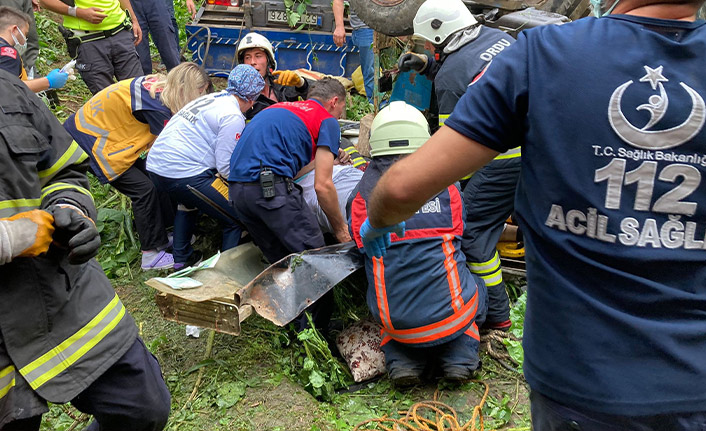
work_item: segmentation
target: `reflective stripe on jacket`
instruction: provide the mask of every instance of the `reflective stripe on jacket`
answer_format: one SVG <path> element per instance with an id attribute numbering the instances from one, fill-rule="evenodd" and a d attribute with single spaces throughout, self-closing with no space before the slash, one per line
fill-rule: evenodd
<path id="1" fill-rule="evenodd" d="M 366 258 L 366 272 L 369 284 L 367 302 L 373 316 L 383 327 L 383 336 L 403 343 L 421 346 L 430 346 L 446 342 L 471 329 L 471 333 L 477 333 L 474 321 L 478 305 L 476 278 L 470 272 L 465 264 L 465 257 L 461 250 L 461 237 L 463 233 L 463 212 L 462 199 L 457 185 L 452 185 L 428 201 L 417 213 L 407 220 L 405 236 L 401 239 L 392 233 L 392 243 L 384 258 Z M 373 158 L 353 196 L 349 224 L 352 235 L 358 246 L 362 246 L 359 230 L 367 215 L 367 200 L 374 185 L 395 159 L 393 157 Z"/>
<path id="2" fill-rule="evenodd" d="M 15 389 L 13 382 L 18 371 L 42 398 L 57 403 L 67 402 L 79 394 L 117 360 L 132 344 L 137 334 L 137 329 L 97 262 L 93 260 L 81 265 L 69 265 L 66 251 L 53 246 L 47 254 L 36 258 L 18 258 L 0 267 L 0 337 L 8 356 L 0 355 L 0 393 L 4 398 Z M 4 71 L 0 71 L 0 202 L 0 216 L 5 217 L 34 208 L 45 209 L 59 203 L 68 203 L 76 206 L 95 219 L 96 214 L 85 173 L 88 167 L 86 155 L 64 130 L 50 111 L 20 80 Z"/>

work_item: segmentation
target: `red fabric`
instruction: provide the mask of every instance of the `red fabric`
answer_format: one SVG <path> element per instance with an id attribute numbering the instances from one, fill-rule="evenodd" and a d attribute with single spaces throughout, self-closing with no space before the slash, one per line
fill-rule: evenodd
<path id="1" fill-rule="evenodd" d="M 0 49 L 0 55 L 10 57 L 14 59 L 17 59 L 17 52 L 14 48 L 10 47 L 3 47 L 1 48 Z"/>
<path id="2" fill-rule="evenodd" d="M 317 147 L 316 142 L 318 138 L 321 124 L 325 119 L 333 117 L 320 103 L 314 100 L 305 100 L 307 101 L 287 102 L 279 102 L 265 109 L 281 108 L 285 109 L 295 114 L 306 126 L 311 136 L 312 142 L 312 160 L 314 159 Z"/>

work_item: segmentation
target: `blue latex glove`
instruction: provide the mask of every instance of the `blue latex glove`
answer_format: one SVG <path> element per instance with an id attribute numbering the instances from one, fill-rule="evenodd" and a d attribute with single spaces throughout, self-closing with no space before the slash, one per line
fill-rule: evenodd
<path id="1" fill-rule="evenodd" d="M 49 82 L 49 88 L 51 89 L 62 88 L 66 83 L 69 77 L 69 73 L 61 72 L 60 69 L 55 69 L 51 71 L 46 77 Z"/>
<path id="2" fill-rule="evenodd" d="M 403 237 L 405 233 L 405 222 L 401 222 L 397 224 L 380 228 L 373 228 L 370 224 L 369 219 L 366 218 L 359 231 L 363 243 L 364 251 L 368 257 L 383 257 L 391 243 L 390 234 L 392 232 L 396 233 L 399 237 Z"/>

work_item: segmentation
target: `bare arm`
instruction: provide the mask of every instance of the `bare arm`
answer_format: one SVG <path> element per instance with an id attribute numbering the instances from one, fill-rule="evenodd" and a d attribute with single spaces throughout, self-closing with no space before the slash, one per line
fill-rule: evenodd
<path id="1" fill-rule="evenodd" d="M 88 8 L 76 8 L 76 17 L 93 24 L 100 24 L 107 15 L 103 13 L 103 9 L 95 7 Z M 41 0 L 41 6 L 47 9 L 62 15 L 68 15 L 69 6 L 59 0 Z"/>
<path id="2" fill-rule="evenodd" d="M 344 23 L 344 8 L 345 8 L 343 0 L 333 0 L 332 7 L 334 16 L 335 26 L 333 34 L 334 42 L 339 47 L 345 45 L 346 37 Z"/>
<path id="3" fill-rule="evenodd" d="M 48 79 L 45 77 L 41 77 L 43 78 L 39 78 L 31 80 L 23 81 L 25 84 L 31 91 L 37 93 L 49 89 L 50 87 Z"/>
<path id="4" fill-rule="evenodd" d="M 332 177 L 334 155 L 325 147 L 318 147 L 316 151 L 315 160 L 315 177 L 314 186 L 319 205 L 327 217 L 337 239 L 341 242 L 347 242 L 351 240 L 347 226 L 340 211 L 336 189 L 333 182 Z"/>
<path id="5" fill-rule="evenodd" d="M 382 177 L 375 188 L 369 201 L 368 215 L 371 226 L 378 228 L 393 225 L 409 218 L 430 198 L 460 178 L 480 168 L 494 158 L 499 153 L 464 136 L 445 125 L 437 132 L 416 152 L 394 164 Z"/>
<path id="6" fill-rule="evenodd" d="M 129 12 L 131 18 L 133 30 L 134 40 L 134 46 L 138 45 L 142 39 L 142 31 L 140 27 L 135 13 L 129 0 L 119 0 L 121 7 Z"/>

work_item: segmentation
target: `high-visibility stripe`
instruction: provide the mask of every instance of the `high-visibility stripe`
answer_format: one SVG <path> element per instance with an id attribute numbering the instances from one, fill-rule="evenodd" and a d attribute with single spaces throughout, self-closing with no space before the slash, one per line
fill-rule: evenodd
<path id="1" fill-rule="evenodd" d="M 87 122 L 84 113 L 84 109 L 90 109 L 86 106 L 79 109 L 76 113 L 76 118 L 80 126 L 85 130 L 87 130 L 97 136 L 97 142 L 93 147 L 93 155 L 103 171 L 107 179 L 110 181 L 114 179 L 118 176 L 110 165 L 109 161 L 103 156 L 104 149 L 108 139 L 109 131 Z"/>
<path id="2" fill-rule="evenodd" d="M 397 341 L 409 344 L 413 344 L 424 343 L 434 341 L 456 333 L 469 324 L 476 314 L 478 303 L 478 292 L 476 292 L 469 302 L 458 312 L 441 321 L 432 324 L 410 329 L 394 329 L 383 326 L 387 334 Z"/>
<path id="3" fill-rule="evenodd" d="M 502 276 L 502 272 L 503 271 L 499 270 L 489 275 L 480 275 L 480 278 L 484 280 L 486 286 L 490 287 L 498 285 L 503 282 Z"/>
<path id="4" fill-rule="evenodd" d="M 519 157 L 521 156 L 521 147 L 518 146 L 503 153 L 502 153 L 495 157 L 495 160 L 507 159 Z"/>
<path id="5" fill-rule="evenodd" d="M 489 260 L 485 262 L 475 263 L 477 262 L 467 262 L 468 265 L 471 272 L 478 274 L 486 273 L 497 270 L 500 266 L 500 260 L 499 255 L 496 251 L 493 257 Z"/>
<path id="6" fill-rule="evenodd" d="M 33 389 L 37 389 L 62 372 L 84 356 L 104 338 L 122 319 L 126 312 L 125 308 L 117 295 L 86 325 L 60 344 L 22 368 L 20 372 L 25 378 Z"/>
<path id="7" fill-rule="evenodd" d="M 473 324 L 463 333 L 478 341 L 480 341 L 480 336 L 478 328 L 476 322 L 471 323 Z"/>
<path id="8" fill-rule="evenodd" d="M 41 200 L 44 200 L 50 194 L 61 190 L 72 189 L 77 191 L 89 197 L 93 200 L 91 193 L 86 189 L 80 186 L 70 184 L 66 183 L 53 183 L 53 184 L 42 189 Z"/>
<path id="9" fill-rule="evenodd" d="M 384 267 L 383 258 L 373 257 L 373 271 L 379 314 L 383 327 L 394 329 L 391 320 L 388 303 L 384 275 Z"/>
<path id="10" fill-rule="evenodd" d="M 438 123 L 440 127 L 444 125 L 446 120 L 450 117 L 450 114 L 439 114 L 438 119 Z"/>
<path id="11" fill-rule="evenodd" d="M 457 312 L 463 307 L 464 303 L 461 293 L 461 288 L 457 265 L 454 256 L 455 249 L 453 245 L 454 235 L 442 235 L 442 247 L 445 257 L 444 262 L 444 266 L 446 270 L 450 293 L 452 307 L 455 313 Z"/>
<path id="12" fill-rule="evenodd" d="M 41 204 L 41 199 L 16 199 L 14 200 L 10 200 L 0 201 L 0 218 L 5 218 L 10 217 L 20 212 L 26 211 L 38 208 Z"/>
<path id="13" fill-rule="evenodd" d="M 67 166 L 77 163 L 83 162 L 88 157 L 75 140 L 74 139 L 69 147 L 59 159 L 49 168 L 38 172 L 38 174 L 40 181 L 42 187 L 46 185 L 56 173 Z"/>
<path id="14" fill-rule="evenodd" d="M 388 342 L 392 340 L 392 337 L 388 335 L 385 334 L 384 330 L 380 332 L 382 332 L 382 337 L 381 341 L 380 346 L 381 347 L 388 343 Z"/>
<path id="15" fill-rule="evenodd" d="M 11 365 L 0 371 L 0 400 L 9 392 L 11 388 L 15 386 L 15 367 Z"/>
<path id="16" fill-rule="evenodd" d="M 211 185 L 212 188 L 224 198 L 229 201 L 229 197 L 228 184 L 219 178 L 215 178 Z"/>
<path id="17" fill-rule="evenodd" d="M 144 76 L 135 79 L 132 84 L 133 88 L 134 106 L 133 112 L 138 111 L 143 109 L 142 96 L 141 87 L 145 77 Z"/>

